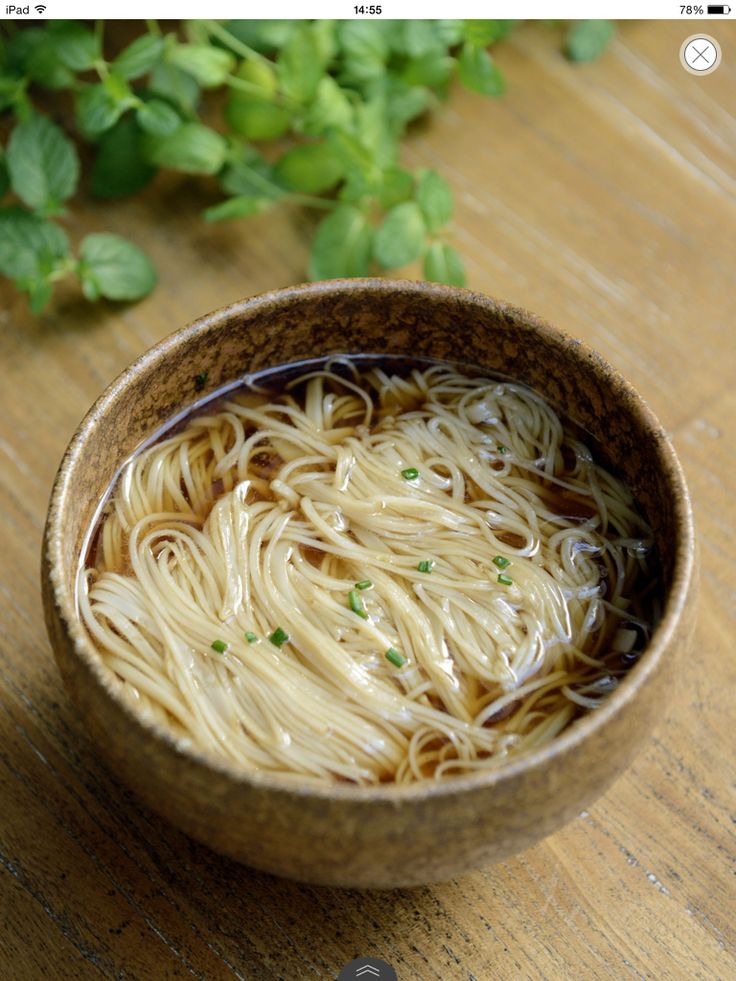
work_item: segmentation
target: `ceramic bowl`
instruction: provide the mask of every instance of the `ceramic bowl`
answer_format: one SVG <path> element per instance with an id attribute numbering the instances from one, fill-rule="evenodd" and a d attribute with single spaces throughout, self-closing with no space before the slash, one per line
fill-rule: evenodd
<path id="1" fill-rule="evenodd" d="M 677 655 L 689 645 L 694 621 L 695 555 L 691 508 L 682 472 L 671 445 L 652 412 L 625 380 L 594 351 L 526 312 L 474 292 L 424 283 L 366 279 L 300 285 L 246 299 L 202 318 L 163 340 L 124 371 L 98 399 L 71 440 L 54 483 L 43 546 L 42 584 L 48 631 L 59 668 L 96 745 L 117 774 L 151 807 L 194 838 L 250 866 L 303 881 L 353 887 L 396 887 L 438 881 L 505 858 L 557 829 L 600 795 L 631 761 L 665 707 Z M 143 719 L 120 697 L 117 677 L 105 667 L 81 625 L 75 602 L 75 582 L 85 538 L 97 505 L 120 466 L 146 437 L 191 403 L 250 371 L 329 353 L 385 353 L 455 360 L 482 366 L 533 386 L 589 431 L 634 492 L 652 526 L 664 570 L 664 613 L 644 655 L 602 707 L 579 719 L 550 744 L 492 771 L 405 787 L 336 785 L 325 790 L 289 785 L 182 746 L 164 729 Z"/>

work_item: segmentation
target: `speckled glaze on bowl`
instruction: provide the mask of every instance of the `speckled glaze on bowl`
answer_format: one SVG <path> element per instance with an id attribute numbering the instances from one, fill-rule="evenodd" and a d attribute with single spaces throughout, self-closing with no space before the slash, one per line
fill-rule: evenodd
<path id="1" fill-rule="evenodd" d="M 53 488 L 43 544 L 42 581 L 47 628 L 60 671 L 98 747 L 114 770 L 148 805 L 195 838 L 250 866 L 304 881 L 354 887 L 395 887 L 441 880 L 509 856 L 555 830 L 598 797 L 625 768 L 663 710 L 676 657 L 691 641 L 696 583 L 692 512 L 681 468 L 656 418 L 623 378 L 591 350 L 524 311 L 473 292 L 425 283 L 366 279 L 302 285 L 250 298 L 206 316 L 162 341 L 136 361 L 101 395 L 76 432 L 64 457 Z M 407 787 L 361 788 L 345 784 L 322 790 L 288 785 L 181 746 L 162 728 L 141 720 L 120 696 L 118 679 L 104 666 L 80 624 L 75 602 L 75 576 L 84 539 L 96 506 L 120 465 L 147 436 L 194 401 L 245 373 L 281 363 L 339 352 L 426 356 L 481 365 L 532 385 L 590 431 L 633 489 L 653 527 L 666 578 L 664 615 L 643 658 L 601 708 L 575 722 L 552 743 L 495 771 Z M 206 389 L 198 393 L 195 375 L 207 371 Z"/>

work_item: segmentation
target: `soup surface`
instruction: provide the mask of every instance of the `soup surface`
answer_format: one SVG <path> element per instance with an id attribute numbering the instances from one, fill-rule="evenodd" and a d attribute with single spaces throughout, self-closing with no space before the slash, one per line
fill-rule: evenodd
<path id="1" fill-rule="evenodd" d="M 301 783 L 409 783 L 487 768 L 550 741 L 580 713 L 597 707 L 643 650 L 656 615 L 657 578 L 648 528 L 622 482 L 595 461 L 580 429 L 560 416 L 540 395 L 522 385 L 443 363 L 364 356 L 307 362 L 249 377 L 173 424 L 128 460 L 102 506 L 79 579 L 78 600 L 85 627 L 127 699 L 183 742 L 252 770 L 267 771 Z"/>

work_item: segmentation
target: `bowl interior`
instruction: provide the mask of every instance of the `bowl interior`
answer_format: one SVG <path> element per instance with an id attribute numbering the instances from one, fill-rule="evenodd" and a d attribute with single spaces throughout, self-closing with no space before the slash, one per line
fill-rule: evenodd
<path id="1" fill-rule="evenodd" d="M 656 419 L 623 378 L 585 345 L 544 324 L 533 315 L 469 291 L 422 283 L 378 280 L 348 280 L 299 286 L 246 300 L 196 321 L 147 352 L 117 379 L 90 410 L 67 451 L 53 493 L 47 528 L 48 562 L 57 607 L 80 655 L 101 679 L 107 670 L 85 636 L 76 613 L 75 582 L 86 539 L 99 503 L 122 464 L 142 442 L 174 416 L 247 373 L 298 360 L 340 353 L 371 353 L 433 358 L 470 364 L 498 372 L 534 387 L 591 434 L 606 459 L 628 484 L 653 529 L 670 606 L 681 603 L 689 578 L 692 544 L 689 504 L 678 462 Z M 618 699 L 626 683 L 608 701 Z"/>

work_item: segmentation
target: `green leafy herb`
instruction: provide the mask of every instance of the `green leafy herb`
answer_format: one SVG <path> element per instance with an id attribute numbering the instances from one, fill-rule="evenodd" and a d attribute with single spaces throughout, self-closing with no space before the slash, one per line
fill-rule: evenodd
<path id="1" fill-rule="evenodd" d="M 465 286 L 465 278 L 462 261 L 454 248 L 446 243 L 436 241 L 430 245 L 424 258 L 424 274 L 427 279 L 452 285 Z"/>
<path id="2" fill-rule="evenodd" d="M 137 109 L 136 118 L 142 130 L 157 136 L 166 136 L 178 128 L 181 123 L 181 118 L 176 110 L 169 103 L 159 99 L 154 98 L 144 103 Z"/>
<path id="3" fill-rule="evenodd" d="M 161 57 L 164 49 L 164 41 L 160 36 L 152 34 L 145 34 L 132 42 L 117 56 L 111 64 L 114 71 L 123 78 L 133 80 L 141 77 L 151 72 Z"/>
<path id="4" fill-rule="evenodd" d="M 82 241 L 80 253 L 79 274 L 85 296 L 91 301 L 102 297 L 115 300 L 135 300 L 147 295 L 153 288 L 156 282 L 156 274 L 150 259 L 139 248 L 120 236 L 108 233 L 90 234 Z"/>
<path id="5" fill-rule="evenodd" d="M 270 643 L 279 648 L 289 640 L 289 634 L 280 627 L 277 627 L 275 631 L 269 636 Z"/>
<path id="6" fill-rule="evenodd" d="M 211 643 L 211 648 L 215 651 L 222 654 L 226 652 L 228 648 L 228 644 L 221 640 L 217 639 Z"/>
<path id="7" fill-rule="evenodd" d="M 61 128 L 44 116 L 34 113 L 29 119 L 17 125 L 11 135 L 7 149 L 7 166 L 12 190 L 28 206 L 47 214 L 57 213 L 62 205 L 75 191 L 79 174 L 79 159 L 74 145 Z"/>
<path id="8" fill-rule="evenodd" d="M 209 370 L 203 370 L 194 376 L 195 391 L 202 392 L 205 387 L 209 374 Z"/>
<path id="9" fill-rule="evenodd" d="M 353 205 L 344 204 L 338 206 L 319 224 L 312 247 L 309 269 L 311 279 L 326 279 L 340 277 L 364 276 L 368 273 L 373 231 L 366 215 Z"/>
<path id="10" fill-rule="evenodd" d="M 453 203 L 451 191 L 445 179 L 435 171 L 427 170 L 421 173 L 417 188 L 417 203 L 421 211 L 429 231 L 434 233 L 451 220 L 453 209 Z"/>
<path id="11" fill-rule="evenodd" d="M 581 20 L 572 26 L 567 37 L 566 48 L 568 56 L 572 61 L 590 61 L 599 57 L 608 45 L 615 32 L 614 24 L 607 20 Z"/>
<path id="12" fill-rule="evenodd" d="M 508 586 L 512 585 L 513 581 L 511 577 L 505 574 L 498 574 L 497 579 L 498 583 Z"/>
<path id="13" fill-rule="evenodd" d="M 467 88 L 485 95 L 497 96 L 502 94 L 505 90 L 505 83 L 502 75 L 490 55 L 484 47 L 466 43 L 461 52 L 458 63 L 458 71 L 460 80 Z"/>
<path id="14" fill-rule="evenodd" d="M 422 255 L 426 241 L 427 227 L 419 205 L 414 202 L 405 202 L 397 205 L 388 212 L 382 224 L 376 232 L 373 247 L 374 258 L 383 265 L 389 268 L 403 266 Z"/>
<path id="15" fill-rule="evenodd" d="M 135 118 L 130 114 L 120 119 L 118 123 L 104 134 L 99 142 L 91 173 L 91 192 L 96 197 L 106 199 L 123 197 L 139 190 L 151 180 L 157 170 L 144 157 L 141 142 L 142 131 Z"/>
<path id="16" fill-rule="evenodd" d="M 434 560 L 423 560 L 418 563 L 417 570 L 424 573 L 431 573 L 435 563 Z"/>
<path id="17" fill-rule="evenodd" d="M 510 564 L 510 560 L 500 555 L 495 555 L 492 561 L 499 569 L 503 569 L 507 568 Z"/>
<path id="18" fill-rule="evenodd" d="M 235 66 L 235 59 L 230 52 L 204 44 L 177 44 L 170 48 L 167 55 L 168 62 L 194 77 L 203 88 L 212 88 L 223 84 L 232 70 Z"/>
<path id="19" fill-rule="evenodd" d="M 373 584 L 371 580 L 362 580 L 362 581 L 355 583 L 355 588 L 359 590 L 364 590 L 372 588 Z"/>
<path id="20" fill-rule="evenodd" d="M 5 223 L 21 227 L 46 244 L 18 246 L 16 255 L 3 243 L 0 270 L 27 294 L 35 312 L 44 308 L 58 279 L 78 274 L 85 296 L 130 299 L 144 295 L 155 281 L 149 262 L 137 248 L 113 236 L 85 239 L 77 261 L 63 232 L 50 232 L 44 220 L 62 217 L 79 184 L 80 160 L 74 140 L 92 146 L 83 153 L 85 189 L 104 200 L 131 195 L 146 186 L 161 169 L 202 176 L 222 192 L 202 211 L 205 221 L 244 219 L 281 204 L 321 211 L 310 250 L 309 275 L 313 278 L 363 276 L 420 261 L 425 278 L 463 286 L 463 264 L 447 233 L 454 212 L 448 181 L 434 170 L 401 167 L 401 142 L 413 120 L 432 112 L 450 93 L 452 78 L 485 95 L 500 95 L 505 83 L 489 49 L 507 36 L 517 22 L 505 20 L 367 20 L 194 20 L 161 29 L 154 21 L 136 29 L 121 52 L 110 44 L 102 22 L 59 20 L 8 32 L 0 48 L 0 108 L 9 122 L 7 145 L 0 152 L 0 193 L 28 209 L 27 220 L 5 210 Z M 614 31 L 609 21 L 579 21 L 572 26 L 566 42 L 570 59 L 584 61 L 600 54 Z M 200 201 L 200 194 L 181 193 L 181 202 Z M 53 236 L 57 253 L 49 254 L 48 246 Z"/>
<path id="21" fill-rule="evenodd" d="M 351 590 L 348 594 L 348 605 L 352 612 L 353 612 L 367 621 L 369 619 L 368 614 L 365 609 L 360 594 L 355 590 Z"/>
<path id="22" fill-rule="evenodd" d="M 250 630 L 245 633 L 245 638 L 248 642 L 250 644 L 254 643 L 258 641 L 258 636 Z"/>
<path id="23" fill-rule="evenodd" d="M 164 136 L 158 135 L 146 134 L 143 144 L 147 159 L 153 164 L 192 174 L 213 174 L 219 171 L 226 159 L 227 143 L 223 137 L 213 129 L 200 123 L 186 123 Z"/>
<path id="24" fill-rule="evenodd" d="M 498 453 L 503 455 L 508 453 L 508 447 L 507 447 L 503 444 L 498 444 L 497 447 L 497 451 Z"/>
<path id="25" fill-rule="evenodd" d="M 417 468 L 411 467 L 412 468 L 407 468 L 401 471 L 401 475 L 406 481 L 415 480 L 419 477 L 419 472 Z"/>
<path id="26" fill-rule="evenodd" d="M 399 669 L 407 663 L 407 659 L 398 651 L 395 648 L 391 647 L 385 652 L 386 659 Z"/>

